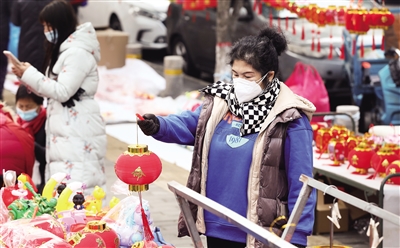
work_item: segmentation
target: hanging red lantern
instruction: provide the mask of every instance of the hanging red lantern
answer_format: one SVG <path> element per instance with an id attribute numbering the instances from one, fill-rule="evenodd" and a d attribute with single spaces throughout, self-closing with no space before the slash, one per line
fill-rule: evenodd
<path id="1" fill-rule="evenodd" d="M 387 176 L 393 174 L 400 173 L 400 160 L 395 160 L 397 161 L 394 161 L 388 166 L 386 170 L 386 174 Z M 393 184 L 400 185 L 400 177 L 393 177 L 387 180 L 388 185 L 389 184 Z"/>
<path id="2" fill-rule="evenodd" d="M 345 17 L 345 26 L 349 33 L 354 34 L 356 33 L 356 23 L 354 17 L 354 16 L 357 12 L 357 9 L 350 9 L 346 12 Z"/>
<path id="3" fill-rule="evenodd" d="M 183 10 L 203 10 L 205 9 L 205 5 L 204 0 L 186 0 L 184 1 L 183 2 Z"/>
<path id="4" fill-rule="evenodd" d="M 336 6 L 331 5 L 330 7 L 329 5 L 325 12 L 325 19 L 326 25 L 335 25 L 336 23 Z"/>
<path id="5" fill-rule="evenodd" d="M 115 172 L 118 178 L 129 185 L 129 189 L 132 191 L 141 191 L 148 190 L 149 184 L 155 181 L 159 176 L 161 174 L 162 168 L 161 162 L 158 156 L 154 153 L 148 150 L 148 145 L 129 145 L 127 151 L 120 155 L 116 162 L 115 167 Z"/>
<path id="6" fill-rule="evenodd" d="M 338 24 L 340 26 L 345 26 L 346 24 L 346 20 L 347 8 L 344 6 L 339 6 L 336 10 L 336 24 Z"/>
<path id="7" fill-rule="evenodd" d="M 386 8 L 376 9 L 376 8 L 371 10 L 372 14 L 371 15 L 371 28 L 380 29 L 386 29 L 394 23 L 395 19 L 394 15 Z"/>
<path id="8" fill-rule="evenodd" d="M 128 150 L 119 156 L 115 165 L 115 172 L 118 178 L 129 185 L 129 190 L 132 191 L 138 192 L 140 201 L 144 235 L 146 241 L 150 241 L 154 239 L 154 237 L 150 229 L 142 204 L 141 192 L 148 190 L 149 184 L 155 181 L 161 173 L 162 169 L 161 161 L 157 155 L 149 150 L 147 145 L 141 145 L 137 144 L 128 146 Z"/>
<path id="9" fill-rule="evenodd" d="M 327 22 L 326 16 L 327 12 L 327 9 L 325 8 L 317 8 L 314 15 L 314 18 L 313 18 L 315 22 L 319 27 L 323 27 L 326 26 Z"/>
<path id="10" fill-rule="evenodd" d="M 298 7 L 295 2 L 289 2 L 287 6 L 287 9 L 292 13 L 298 14 L 297 13 L 297 9 Z"/>
<path id="11" fill-rule="evenodd" d="M 369 31 L 370 27 L 370 16 L 368 11 L 363 9 L 360 9 L 354 12 L 352 23 L 353 22 L 355 32 L 360 35 L 365 34 Z"/>
<path id="12" fill-rule="evenodd" d="M 308 4 L 310 5 L 306 6 L 305 11 L 305 17 L 309 22 L 314 23 L 315 23 L 314 18 L 315 12 L 316 12 L 318 8 L 317 4 Z"/>
<path id="13" fill-rule="evenodd" d="M 354 167 L 357 169 L 351 174 L 357 174 L 364 175 L 368 173 L 368 169 L 372 166 L 370 164 L 372 156 L 374 155 L 374 151 L 364 142 L 361 142 L 352 150 L 348 153 L 348 157 L 349 165 Z"/>
<path id="14" fill-rule="evenodd" d="M 204 0 L 204 4 L 205 8 L 213 8 L 217 7 L 217 0 Z"/>
<path id="15" fill-rule="evenodd" d="M 386 170 L 389 165 L 394 161 L 400 159 L 398 155 L 392 150 L 388 147 L 384 146 L 379 149 L 379 151 L 374 154 L 371 159 L 371 166 L 375 171 L 373 178 L 375 178 L 377 174 L 381 177 L 385 177 L 386 175 Z"/>

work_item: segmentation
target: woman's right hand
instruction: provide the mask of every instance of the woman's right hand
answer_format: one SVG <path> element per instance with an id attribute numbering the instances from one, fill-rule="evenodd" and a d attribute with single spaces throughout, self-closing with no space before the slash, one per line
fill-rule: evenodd
<path id="1" fill-rule="evenodd" d="M 158 118 L 153 114 L 146 114 L 142 116 L 144 120 L 138 120 L 137 123 L 144 134 L 148 136 L 156 134 L 159 131 L 160 125 Z"/>
<path id="2" fill-rule="evenodd" d="M 27 69 L 31 66 L 31 64 L 27 62 L 23 62 L 18 65 L 13 65 L 12 68 L 12 72 L 19 78 L 21 78 L 26 70 Z"/>

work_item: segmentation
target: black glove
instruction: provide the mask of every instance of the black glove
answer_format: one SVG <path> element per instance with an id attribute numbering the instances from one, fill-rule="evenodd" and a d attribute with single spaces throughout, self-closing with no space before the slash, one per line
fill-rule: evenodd
<path id="1" fill-rule="evenodd" d="M 306 248 L 306 246 L 297 244 L 291 244 L 299 248 Z"/>
<path id="2" fill-rule="evenodd" d="M 80 98 L 83 93 L 85 93 L 85 90 L 81 88 L 79 88 L 77 92 L 68 100 L 65 102 L 61 103 L 63 107 L 67 106 L 67 108 L 70 108 L 75 106 L 74 100 L 80 101 L 81 100 Z"/>
<path id="3" fill-rule="evenodd" d="M 159 131 L 160 125 L 158 118 L 153 114 L 147 114 L 143 115 L 144 120 L 138 120 L 137 123 L 144 134 L 148 136 L 156 134 Z"/>

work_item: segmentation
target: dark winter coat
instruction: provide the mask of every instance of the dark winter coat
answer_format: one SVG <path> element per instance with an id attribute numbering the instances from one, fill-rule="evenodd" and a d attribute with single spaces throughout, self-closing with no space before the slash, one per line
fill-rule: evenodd
<path id="1" fill-rule="evenodd" d="M 45 55 L 45 38 L 43 26 L 39 21 L 39 15 L 41 11 L 51 0 L 15 0 L 12 11 L 11 18 L 12 23 L 17 26 L 21 26 L 20 34 L 20 38 L 18 46 L 18 57 L 20 61 L 28 62 L 32 65 L 39 70 L 43 70 L 43 66 Z"/>

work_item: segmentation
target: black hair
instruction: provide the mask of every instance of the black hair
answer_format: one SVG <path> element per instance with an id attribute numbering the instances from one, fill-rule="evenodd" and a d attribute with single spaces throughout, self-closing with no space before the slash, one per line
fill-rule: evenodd
<path id="1" fill-rule="evenodd" d="M 78 193 L 76 194 L 75 194 L 72 200 L 75 205 L 83 205 L 83 204 L 85 201 L 85 199 L 82 193 Z"/>
<path id="2" fill-rule="evenodd" d="M 60 45 L 76 30 L 77 24 L 77 19 L 73 9 L 70 3 L 64 0 L 53 0 L 43 8 L 39 15 L 39 21 L 43 24 L 45 23 L 51 27 L 57 34 L 57 42 L 54 44 L 47 41 L 45 61 L 44 65 L 46 68 L 49 67 L 48 75 L 50 75 L 59 55 Z M 55 38 L 53 36 L 53 41 Z"/>
<path id="3" fill-rule="evenodd" d="M 28 91 L 27 87 L 25 85 L 21 84 L 18 89 L 15 96 L 16 102 L 21 99 L 31 99 L 38 105 L 42 105 L 44 100 L 43 97 L 41 97 L 37 95 L 32 92 Z"/>
<path id="4" fill-rule="evenodd" d="M 287 43 L 286 39 L 284 35 L 280 29 L 276 27 L 267 27 L 259 31 L 261 32 L 257 35 L 246 36 L 242 38 L 235 42 L 230 53 L 230 64 L 232 67 L 234 60 L 240 60 L 244 61 L 250 65 L 256 70 L 263 76 L 270 71 L 274 71 L 276 76 L 279 72 L 279 63 L 278 56 L 287 49 Z"/>
<path id="5" fill-rule="evenodd" d="M 65 183 L 61 183 L 57 188 L 57 192 L 59 196 L 66 187 L 66 184 Z"/>

